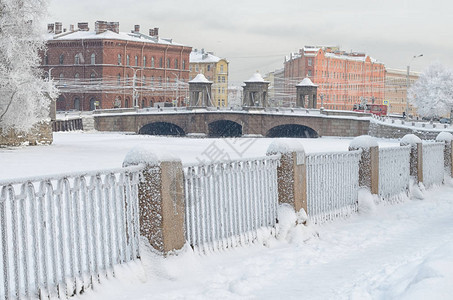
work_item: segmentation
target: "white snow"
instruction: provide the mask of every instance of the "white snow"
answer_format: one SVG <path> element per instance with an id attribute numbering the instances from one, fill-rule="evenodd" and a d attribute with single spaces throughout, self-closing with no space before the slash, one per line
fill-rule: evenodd
<path id="1" fill-rule="evenodd" d="M 298 152 L 304 152 L 304 148 L 302 143 L 298 141 L 283 140 L 279 140 L 277 139 L 276 141 L 272 142 L 269 146 L 267 150 L 267 154 L 279 153 Z"/>
<path id="2" fill-rule="evenodd" d="M 295 86 L 311 86 L 315 87 L 319 86 L 315 84 L 307 77 L 305 78 L 297 85 Z"/>
<path id="3" fill-rule="evenodd" d="M 413 146 L 419 143 L 422 143 L 422 140 L 420 138 L 413 134 L 406 134 L 401 140 L 401 145 L 409 145 Z"/>
<path id="4" fill-rule="evenodd" d="M 268 83 L 268 81 L 265 81 L 262 76 L 259 72 L 254 73 L 248 80 L 244 81 L 244 82 L 249 83 L 260 82 L 264 83 Z"/>
<path id="5" fill-rule="evenodd" d="M 190 81 L 188 82 L 191 83 L 214 83 L 211 81 L 207 80 L 205 76 L 204 75 L 200 73 L 201 74 L 197 74 L 197 76 L 193 79 Z"/>
<path id="6" fill-rule="evenodd" d="M 444 132 L 446 131 L 439 133 L 437 137 L 436 136 L 436 141 L 451 142 L 453 139 L 453 135 L 449 132 Z"/>
<path id="7" fill-rule="evenodd" d="M 363 135 L 361 136 L 356 137 L 351 141 L 350 146 L 351 148 L 358 149 L 364 148 L 365 149 L 378 146 L 378 142 L 377 142 L 376 138 L 367 135 Z"/>
<path id="8" fill-rule="evenodd" d="M 165 161 L 181 161 L 178 157 L 169 153 L 154 153 L 152 145 L 146 144 L 142 144 L 136 146 L 129 151 L 126 155 L 124 159 L 123 166 L 128 166 L 132 165 L 145 164 L 152 166 L 157 166 L 160 162 Z"/>
<path id="9" fill-rule="evenodd" d="M 276 239 L 264 231 L 258 235 L 258 242 L 249 246 L 214 252 L 205 255 L 197 253 L 186 247 L 175 256 L 163 257 L 151 251 L 142 240 L 141 246 L 142 262 L 115 267 L 116 278 L 102 279 L 102 282 L 76 299 L 255 299 L 450 299 L 453 292 L 453 203 L 453 182 L 450 178 L 445 185 L 427 190 L 411 185 L 412 199 L 395 205 L 374 205 L 373 196 L 365 193 L 359 195 L 359 214 L 322 225 L 311 224 L 303 211 L 296 213 L 286 206 L 279 207 L 278 235 Z M 209 159 L 204 154 L 220 149 L 233 158 L 264 156 L 273 139 L 262 138 L 216 139 L 172 138 L 129 135 L 114 133 L 90 133 L 72 132 L 55 134 L 54 144 L 47 146 L 12 148 L 0 148 L 0 180 L 29 176 L 107 168 L 120 167 L 131 148 L 138 144 L 148 146 L 157 155 L 170 153 L 186 162 L 195 162 L 199 159 Z M 352 139 L 322 138 L 318 139 L 278 139 L 287 143 L 301 143 L 307 153 L 347 150 Z M 379 146 L 396 146 L 400 142 L 395 140 L 378 140 Z"/>

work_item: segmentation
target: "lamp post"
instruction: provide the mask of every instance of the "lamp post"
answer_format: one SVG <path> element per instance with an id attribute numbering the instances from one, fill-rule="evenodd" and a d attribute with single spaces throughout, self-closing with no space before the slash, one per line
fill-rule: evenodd
<path id="1" fill-rule="evenodd" d="M 138 100 L 136 88 L 136 83 L 137 71 L 141 70 L 139 69 L 135 69 L 131 67 L 128 67 L 134 71 L 133 80 L 133 99 L 134 107 L 138 107 Z"/>
<path id="2" fill-rule="evenodd" d="M 423 56 L 423 54 L 421 54 L 413 56 L 407 67 L 406 85 L 406 109 L 405 114 L 407 119 L 409 115 L 409 109 L 408 92 L 410 84 L 410 65 L 414 59 L 418 58 Z"/>
<path id="3" fill-rule="evenodd" d="M 176 82 L 175 86 L 176 90 L 176 106 L 178 106 L 179 88 L 179 84 L 178 86 L 179 81 L 179 77 L 176 73 L 172 72 L 172 73 L 176 78 Z"/>

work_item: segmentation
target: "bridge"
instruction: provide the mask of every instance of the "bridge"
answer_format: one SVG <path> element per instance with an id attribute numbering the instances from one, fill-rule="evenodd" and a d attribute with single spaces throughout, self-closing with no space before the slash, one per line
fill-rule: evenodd
<path id="1" fill-rule="evenodd" d="M 363 114 L 350 112 L 348 116 L 339 115 L 335 112 L 315 109 L 281 109 L 273 108 L 240 110 L 194 109 L 190 110 L 186 109 L 162 108 L 160 109 L 143 109 L 134 111 L 128 110 L 119 113 L 113 110 L 100 112 L 94 115 L 95 127 L 98 131 L 109 131 L 132 132 L 142 134 L 188 136 L 226 137 L 251 136 L 278 137 L 298 137 L 309 138 L 323 136 L 357 136 L 369 133 L 369 114 Z"/>

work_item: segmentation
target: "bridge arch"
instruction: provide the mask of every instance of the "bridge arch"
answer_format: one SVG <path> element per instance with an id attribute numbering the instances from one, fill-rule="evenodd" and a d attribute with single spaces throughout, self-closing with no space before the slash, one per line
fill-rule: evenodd
<path id="1" fill-rule="evenodd" d="M 139 131 L 139 134 L 154 135 L 176 136 L 185 136 L 185 133 L 183 129 L 177 125 L 167 122 L 154 122 L 143 126 Z"/>
<path id="2" fill-rule="evenodd" d="M 295 124 L 286 124 L 282 125 L 279 125 L 272 128 L 268 130 L 267 134 L 266 132 L 266 137 L 284 137 L 305 138 L 318 138 L 319 136 L 317 132 L 313 129 L 309 127 L 303 125 Z"/>
<path id="3" fill-rule="evenodd" d="M 228 120 L 218 120 L 212 122 L 208 124 L 208 136 L 211 137 L 238 137 L 242 136 L 242 125 L 236 122 Z"/>

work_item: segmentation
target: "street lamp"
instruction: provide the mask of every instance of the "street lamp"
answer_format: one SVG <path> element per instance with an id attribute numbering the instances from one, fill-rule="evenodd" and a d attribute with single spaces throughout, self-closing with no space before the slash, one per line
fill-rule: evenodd
<path id="1" fill-rule="evenodd" d="M 410 65 L 414 59 L 418 58 L 423 56 L 423 54 L 421 54 L 413 56 L 407 67 L 406 86 L 407 84 L 406 91 L 406 108 L 405 115 L 406 113 L 406 118 L 408 118 L 409 113 L 409 109 L 408 92 L 410 84 L 410 78 L 409 80 L 410 72 Z"/>

